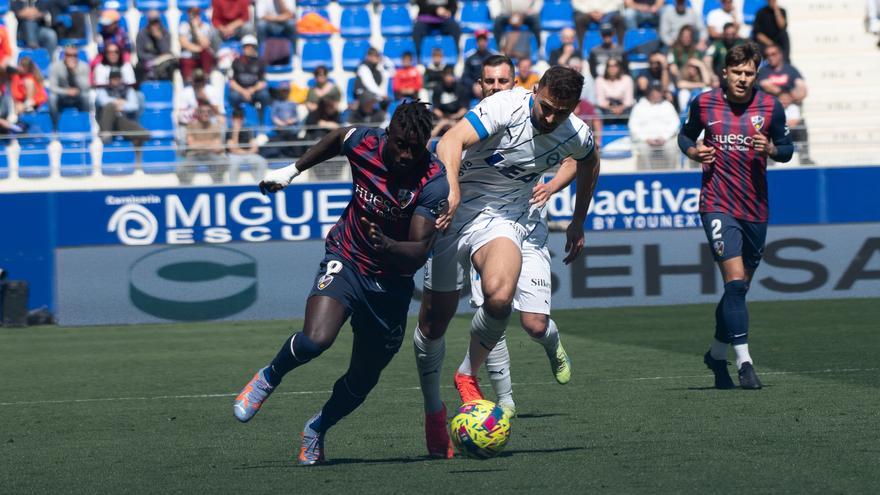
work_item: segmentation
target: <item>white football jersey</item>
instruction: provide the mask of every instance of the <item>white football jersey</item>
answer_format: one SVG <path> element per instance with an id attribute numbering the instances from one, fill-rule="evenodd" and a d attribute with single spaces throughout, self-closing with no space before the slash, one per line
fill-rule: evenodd
<path id="1" fill-rule="evenodd" d="M 519 87 L 499 92 L 483 100 L 464 116 L 479 134 L 480 141 L 465 151 L 459 174 L 461 201 L 453 223 L 462 228 L 478 217 L 503 217 L 526 225 L 530 216 L 540 224 L 542 209 L 530 208 L 529 201 L 534 186 L 546 171 L 560 164 L 563 159 L 570 156 L 577 160 L 585 159 L 595 151 L 593 135 L 588 125 L 574 115 L 549 134 L 540 134 L 530 120 L 534 93 Z"/>

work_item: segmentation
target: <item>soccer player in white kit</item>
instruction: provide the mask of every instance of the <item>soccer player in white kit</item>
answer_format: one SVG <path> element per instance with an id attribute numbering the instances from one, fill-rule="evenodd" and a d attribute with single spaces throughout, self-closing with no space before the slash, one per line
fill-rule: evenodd
<path id="1" fill-rule="evenodd" d="M 572 158 L 566 158 L 550 182 L 539 181 L 533 190 L 527 227 L 529 234 L 522 246 L 522 266 L 513 302 L 513 308 L 520 312 L 520 320 L 522 327 L 533 340 L 542 345 L 550 361 L 551 369 L 558 383 L 567 384 L 571 375 L 571 362 L 561 344 L 557 324 L 550 318 L 551 298 L 551 262 L 547 242 L 549 234 L 546 203 L 553 194 L 568 186 L 575 177 L 576 163 Z M 493 389 L 498 397 L 497 402 L 510 417 L 515 416 L 516 410 L 513 398 L 510 368 L 510 358 L 506 339 L 503 335 L 488 356 L 485 362 Z M 480 82 L 483 98 L 514 87 L 514 70 L 512 60 L 499 54 L 484 60 Z M 476 390 L 471 385 L 470 356 L 466 354 L 455 376 L 455 382 L 470 400 Z M 483 296 L 478 273 L 472 268 L 470 272 L 471 300 L 473 307 L 480 307 L 483 303 Z"/>
<path id="2" fill-rule="evenodd" d="M 414 346 L 426 413 L 425 433 L 429 456 L 452 457 L 452 451 L 446 426 L 446 410 L 440 398 L 439 376 L 445 350 L 443 335 L 455 312 L 464 274 L 463 266 L 472 263 L 480 276 L 484 302 L 473 316 L 469 352 L 471 371 L 475 375 L 491 350 L 504 334 L 522 264 L 521 246 L 529 234 L 527 227 L 533 188 L 545 171 L 559 165 L 564 158 L 571 157 L 577 161 L 577 197 L 572 221 L 566 231 L 566 263 L 573 261 L 583 250 L 583 225 L 600 167 L 590 127 L 571 113 L 578 104 L 584 77 L 573 69 L 557 66 L 547 70 L 532 93 L 522 88 L 499 92 L 483 100 L 443 137 L 437 147 L 437 155 L 446 165 L 450 184 L 449 213 L 438 218 L 437 225 L 444 233 L 435 244 L 432 258 L 428 263 L 418 327 L 414 333 Z"/>

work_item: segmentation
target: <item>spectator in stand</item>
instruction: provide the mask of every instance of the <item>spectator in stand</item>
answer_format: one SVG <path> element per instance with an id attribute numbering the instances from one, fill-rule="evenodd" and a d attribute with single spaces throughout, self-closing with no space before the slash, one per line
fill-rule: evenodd
<path id="1" fill-rule="evenodd" d="M 393 64 L 387 57 L 383 57 L 377 49 L 370 47 L 367 52 L 365 58 L 358 67 L 356 72 L 355 95 L 358 98 L 365 94 L 371 95 L 373 99 L 380 102 L 383 106 L 387 106 L 389 99 L 387 92 L 388 90 L 388 84 L 394 72 Z"/>
<path id="2" fill-rule="evenodd" d="M 313 73 L 315 82 L 313 86 L 309 88 L 306 100 L 306 107 L 311 112 L 316 110 L 320 101 L 326 99 L 331 100 L 334 104 L 338 105 L 341 99 L 341 94 L 340 90 L 336 84 L 329 80 L 327 67 L 323 66 L 318 66 Z"/>
<path id="3" fill-rule="evenodd" d="M 698 35 L 696 38 L 697 42 L 697 46 L 701 49 L 705 49 L 707 37 L 706 29 L 703 20 L 702 15 L 687 5 L 686 0 L 675 0 L 674 5 L 667 5 L 661 10 L 660 21 L 659 36 L 663 44 L 668 47 L 674 44 L 683 26 L 690 25 L 695 28 Z"/>
<path id="4" fill-rule="evenodd" d="M 13 123 L 11 117 L 13 104 L 10 92 L 10 78 L 6 66 L 0 65 L 0 136 L 3 136 L 0 141 L 5 143 L 8 139 L 8 134 L 19 134 L 27 131 L 26 125 Z"/>
<path id="5" fill-rule="evenodd" d="M 762 50 L 766 50 L 770 45 L 777 45 L 781 50 L 784 58 L 786 62 L 790 60 L 790 44 L 787 29 L 787 11 L 779 6 L 777 0 L 768 0 L 767 5 L 756 12 L 755 19 L 752 29 L 752 37 L 760 46 Z"/>
<path id="6" fill-rule="evenodd" d="M 50 91 L 49 100 L 50 112 L 56 125 L 61 111 L 67 108 L 74 108 L 85 113 L 89 110 L 90 100 L 89 89 L 90 89 L 88 64 L 79 60 L 77 47 L 71 45 L 64 48 L 63 53 L 63 59 L 55 62 L 50 65 L 48 86 Z"/>
<path id="7" fill-rule="evenodd" d="M 99 39 L 99 44 L 105 47 L 112 45 L 117 46 L 120 50 L 123 60 L 128 60 L 131 52 L 131 43 L 129 34 L 125 28 L 120 24 L 121 15 L 119 11 L 115 9 L 106 9 L 101 12 L 98 31 Z"/>
<path id="8" fill-rule="evenodd" d="M 625 4 L 624 17 L 627 30 L 636 29 L 640 26 L 645 25 L 649 25 L 656 28 L 659 24 L 661 10 L 665 4 L 664 0 L 625 0 Z"/>
<path id="9" fill-rule="evenodd" d="M 40 70 L 29 56 L 24 56 L 19 60 L 16 72 L 11 75 L 11 92 L 14 103 L 16 114 L 20 115 L 24 113 L 34 112 L 48 101 L 48 96 L 45 89 L 42 75 Z"/>
<path id="10" fill-rule="evenodd" d="M 595 106 L 596 97 L 595 92 L 595 80 L 592 76 L 588 68 L 582 59 L 578 55 L 570 58 L 567 66 L 573 69 L 584 76 L 584 85 L 581 92 L 580 99 L 588 101 Z"/>
<path id="11" fill-rule="evenodd" d="M 384 122 L 386 115 L 384 111 L 380 109 L 376 101 L 372 99 L 370 95 L 367 95 L 357 100 L 356 104 L 342 115 L 342 120 L 348 125 L 355 125 L 378 126 Z"/>
<path id="12" fill-rule="evenodd" d="M 724 29 L 727 24 L 733 24 L 738 34 L 741 24 L 734 6 L 733 0 L 721 0 L 721 6 L 714 9 L 709 12 L 706 18 L 706 24 L 710 41 L 714 41 L 722 38 Z"/>
<path id="13" fill-rule="evenodd" d="M 799 71 L 785 60 L 780 46 L 770 45 L 765 51 L 766 63 L 758 72 L 758 85 L 764 91 L 776 96 L 785 109 L 786 121 L 791 133 L 791 137 L 794 142 L 799 155 L 800 163 L 806 165 L 814 164 L 810 157 L 809 151 L 808 134 L 805 121 L 802 114 L 802 104 L 808 93 L 807 84 Z"/>
<path id="14" fill-rule="evenodd" d="M 138 32 L 136 40 L 136 49 L 138 61 L 135 67 L 135 73 L 138 80 L 172 80 L 174 73 L 178 66 L 178 62 L 171 50 L 171 34 L 161 21 L 161 12 L 152 9 L 147 15 L 149 22 Z"/>
<path id="15" fill-rule="evenodd" d="M 720 87 L 723 80 L 722 71 L 725 65 L 725 59 L 729 50 L 738 45 L 743 43 L 747 40 L 738 37 L 738 28 L 734 23 L 729 23 L 724 26 L 721 38 L 712 43 L 703 58 L 704 64 L 712 70 L 712 87 Z"/>
<path id="16" fill-rule="evenodd" d="M 195 118 L 187 127 L 186 134 L 186 148 L 184 152 L 184 159 L 178 166 L 177 174 L 181 185 L 190 185 L 198 166 L 207 166 L 214 184 L 221 183 L 229 163 L 225 151 L 222 129 L 215 119 L 212 106 L 209 102 L 203 100 L 199 102 Z"/>
<path id="17" fill-rule="evenodd" d="M 254 168 L 254 181 L 261 181 L 266 172 L 268 165 L 267 160 L 259 154 L 259 147 L 256 143 L 253 130 L 244 128 L 244 114 L 242 110 L 237 108 L 232 111 L 231 120 L 231 126 L 226 135 L 226 146 L 230 183 L 238 183 L 241 168 L 245 166 Z"/>
<path id="18" fill-rule="evenodd" d="M 431 135 L 436 136 L 441 135 L 455 124 L 458 120 L 462 118 L 469 108 L 471 90 L 462 86 L 456 79 L 454 72 L 451 68 L 447 68 L 443 75 L 443 80 L 441 85 L 434 91 L 432 101 L 434 114 L 439 119 Z"/>
<path id="19" fill-rule="evenodd" d="M 578 46 L 576 42 L 576 31 L 572 28 L 563 28 L 559 34 L 561 45 L 550 52 L 548 59 L 549 66 L 560 65 L 567 65 L 569 61 L 572 57 L 579 56 Z"/>
<path id="20" fill-rule="evenodd" d="M 255 7 L 256 26 L 258 37 L 261 43 L 268 37 L 276 37 L 287 38 L 294 42 L 296 35 L 296 9 L 294 0 L 256 0 Z"/>
<path id="21" fill-rule="evenodd" d="M 54 3 L 50 0 L 14 0 L 10 6 L 17 20 L 17 40 L 28 48 L 45 48 L 51 56 L 54 52 L 58 43 L 57 33 L 52 28 L 47 18 L 47 13 L 53 9 Z"/>
<path id="22" fill-rule="evenodd" d="M 400 99 L 408 97 L 417 99 L 419 92 L 423 86 L 423 76 L 413 64 L 413 56 L 411 52 L 406 52 L 402 54 L 402 66 L 396 70 L 395 74 L 392 79 L 392 87 L 395 99 Z"/>
<path id="23" fill-rule="evenodd" d="M 678 79 L 686 64 L 692 59 L 695 58 L 701 59 L 704 53 L 696 47 L 695 30 L 691 25 L 683 25 L 674 43 L 669 49 L 669 69 L 672 76 Z"/>
<path id="24" fill-rule="evenodd" d="M 413 39 L 417 54 L 421 54 L 421 46 L 423 38 L 428 34 L 437 33 L 452 36 L 457 47 L 462 32 L 455 18 L 458 5 L 457 0 L 417 0 L 418 11 L 413 28 Z"/>
<path id="25" fill-rule="evenodd" d="M 304 152 L 303 146 L 292 144 L 299 140 L 299 134 L 302 128 L 298 113 L 297 104 L 290 99 L 290 85 L 284 83 L 269 91 L 273 98 L 271 108 L 271 115 L 274 131 L 267 143 L 260 147 L 259 152 L 262 156 L 270 159 L 281 158 L 296 158 Z"/>
<path id="26" fill-rule="evenodd" d="M 472 88 L 474 98 L 480 98 L 482 91 L 479 81 L 484 61 L 495 54 L 489 47 L 488 37 L 489 33 L 487 29 L 479 29 L 474 32 L 477 49 L 466 55 L 461 81 L 464 85 Z M 438 83 L 442 78 L 442 73 L 443 67 L 438 67 L 440 77 L 437 78 Z"/>
<path id="27" fill-rule="evenodd" d="M 671 75 L 668 66 L 668 56 L 661 51 L 655 51 L 649 56 L 648 69 L 640 74 L 636 80 L 636 96 L 639 98 L 646 97 L 650 86 L 657 83 L 664 89 L 664 99 L 670 102 L 675 102 L 674 95 L 676 87 L 674 79 Z"/>
<path id="28" fill-rule="evenodd" d="M 630 135 L 637 152 L 637 163 L 639 169 L 661 169 L 676 168 L 680 161 L 680 154 L 677 143 L 676 137 L 680 122 L 679 114 L 671 103 L 664 99 L 664 89 L 658 84 L 654 84 L 649 88 L 647 97 L 643 97 L 632 109 L 628 124 Z"/>
<path id="29" fill-rule="evenodd" d="M 444 54 L 441 48 L 436 47 L 432 49 L 431 61 L 425 68 L 425 87 L 432 92 L 443 83 L 443 75 L 447 69 L 454 66 L 444 63 Z"/>
<path id="30" fill-rule="evenodd" d="M 96 93 L 96 107 L 101 138 L 106 145 L 116 136 L 120 135 L 125 139 L 131 141 L 136 147 L 140 147 L 149 137 L 149 133 L 137 121 L 137 115 L 140 109 L 140 103 L 136 91 L 123 82 L 121 71 L 114 69 L 109 72 L 109 85 L 98 89 Z"/>
<path id="31" fill-rule="evenodd" d="M 688 108 L 689 102 L 694 98 L 703 92 L 711 89 L 711 75 L 709 70 L 699 58 L 691 58 L 687 62 L 677 78 L 676 84 L 678 91 L 678 108 L 683 111 Z"/>
<path id="32" fill-rule="evenodd" d="M 197 68 L 192 77 L 192 84 L 183 88 L 180 94 L 178 110 L 178 122 L 183 129 L 196 118 L 196 114 L 200 100 L 207 102 L 212 106 L 213 114 L 221 126 L 225 126 L 225 119 L 224 92 L 223 88 L 212 84 L 204 72 Z"/>
<path id="33" fill-rule="evenodd" d="M 613 58 L 621 61 L 625 67 L 628 67 L 628 62 L 623 47 L 618 44 L 615 44 L 613 38 L 614 30 L 612 24 L 606 23 L 601 25 L 600 32 L 602 43 L 590 49 L 588 61 L 591 75 L 596 78 L 603 74 L 607 61 Z"/>
<path id="34" fill-rule="evenodd" d="M 231 106 L 235 108 L 241 108 L 243 104 L 248 103 L 259 106 L 261 116 L 264 111 L 271 105 L 272 100 L 267 88 L 267 84 L 265 80 L 265 63 L 258 57 L 257 40 L 254 35 L 247 35 L 242 38 L 242 54 L 232 64 L 232 76 L 229 82 L 229 89 L 228 98 Z"/>
<path id="35" fill-rule="evenodd" d="M 193 72 L 198 66 L 207 77 L 212 72 L 216 63 L 216 45 L 215 41 L 216 35 L 215 31 L 211 24 L 204 22 L 201 9 L 197 7 L 191 7 L 187 10 L 188 18 L 180 22 L 178 29 L 181 52 L 180 65 L 181 75 L 185 84 L 190 84 Z"/>
<path id="36" fill-rule="evenodd" d="M 109 44 L 104 47 L 104 51 L 93 60 L 92 84 L 96 87 L 101 87 L 109 85 L 109 75 L 112 69 L 118 69 L 122 76 L 123 83 L 128 86 L 134 86 L 137 82 L 134 71 L 131 65 L 123 60 L 119 47 L 114 44 Z"/>
<path id="37" fill-rule="evenodd" d="M 594 25 L 599 26 L 603 24 L 611 24 L 616 31 L 619 44 L 623 44 L 623 40 L 625 29 L 625 24 L 623 18 L 620 13 L 624 4 L 623 0 L 572 0 L 572 6 L 574 13 L 574 20 L 577 33 L 578 42 L 578 46 L 584 47 L 584 37 L 587 30 Z"/>
<path id="38" fill-rule="evenodd" d="M 327 99 L 321 99 L 316 110 L 308 113 L 305 123 L 307 127 L 305 139 L 310 141 L 315 140 L 319 140 L 332 130 L 340 127 L 341 121 L 338 105 Z"/>
<path id="39" fill-rule="evenodd" d="M 9 33 L 5 25 L 0 24 L 0 67 L 6 67 L 11 62 L 12 46 L 10 43 Z M 2 124 L 0 124 L 0 132 L 2 132 Z"/>
<path id="40" fill-rule="evenodd" d="M 589 125 L 592 131 L 595 144 L 596 143 L 601 143 L 602 129 L 602 115 L 595 107 L 592 102 L 586 99 L 581 99 L 578 105 L 575 109 L 573 113 L 582 120 Z"/>
<path id="41" fill-rule="evenodd" d="M 517 75 L 515 79 L 515 86 L 519 86 L 531 91 L 540 80 L 540 76 L 532 70 L 532 63 L 530 58 L 522 58 L 517 61 Z"/>
<path id="42" fill-rule="evenodd" d="M 256 34 L 253 24 L 251 23 L 249 10 L 250 6 L 250 0 L 212 0 L 212 24 L 223 41 L 232 39 L 241 40 L 248 35 L 255 36 Z"/>
<path id="43" fill-rule="evenodd" d="M 522 52 L 525 45 L 531 51 L 528 36 L 522 37 L 521 27 L 525 25 L 534 37 L 540 50 L 541 38 L 540 14 L 543 4 L 543 0 L 489 0 L 489 8 L 491 17 L 494 21 L 493 28 L 493 35 L 502 52 L 509 55 L 513 52 Z M 511 28 L 505 36 L 508 26 Z M 526 56 L 531 56 L 527 52 Z"/>
<path id="44" fill-rule="evenodd" d="M 617 59 L 612 59 L 607 62 L 604 74 L 596 80 L 597 106 L 603 113 L 605 122 L 613 124 L 627 124 L 628 114 L 634 103 L 634 91 L 632 78 L 624 72 L 621 61 Z"/>

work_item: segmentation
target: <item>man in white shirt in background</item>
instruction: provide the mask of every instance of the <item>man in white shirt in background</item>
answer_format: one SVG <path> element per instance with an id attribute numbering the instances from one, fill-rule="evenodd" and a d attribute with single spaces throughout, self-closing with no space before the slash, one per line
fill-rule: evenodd
<path id="1" fill-rule="evenodd" d="M 662 85 L 655 83 L 650 86 L 646 97 L 641 98 L 631 111 L 629 122 L 630 135 L 637 151 L 638 169 L 662 169 L 675 168 L 679 162 L 680 155 L 675 137 L 677 133 L 680 121 L 678 113 L 670 102 L 664 98 Z"/>

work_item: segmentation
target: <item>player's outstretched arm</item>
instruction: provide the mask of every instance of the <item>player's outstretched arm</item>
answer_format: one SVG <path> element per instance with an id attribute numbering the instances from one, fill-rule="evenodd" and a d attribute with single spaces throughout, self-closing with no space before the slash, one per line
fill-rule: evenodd
<path id="1" fill-rule="evenodd" d="M 583 227 L 586 217 L 598 179 L 600 168 L 599 153 L 595 150 L 584 159 L 577 161 L 577 185 L 575 206 L 572 220 L 566 231 L 566 243 L 565 250 L 567 254 L 563 261 L 568 265 L 579 256 L 584 247 L 584 232 Z"/>
<path id="2" fill-rule="evenodd" d="M 448 204 L 448 212 L 439 216 L 436 221 L 436 229 L 442 231 L 449 227 L 460 201 L 459 173 L 461 164 L 462 151 L 479 142 L 480 138 L 472 123 L 467 119 L 463 119 L 450 129 L 442 138 L 437 146 L 437 156 L 446 167 L 449 186 Z"/>
<path id="3" fill-rule="evenodd" d="M 259 184 L 260 191 L 264 194 L 269 193 L 274 193 L 287 187 L 297 175 L 322 162 L 328 160 L 340 154 L 345 139 L 354 131 L 354 127 L 342 127 L 330 131 L 316 144 L 308 149 L 299 160 L 279 169 L 269 172 Z"/>
<path id="4" fill-rule="evenodd" d="M 568 156 L 563 161 L 559 168 L 552 179 L 545 183 L 540 181 L 533 189 L 530 204 L 539 208 L 544 206 L 551 196 L 563 189 L 573 182 L 576 177 L 577 171 L 577 161 Z"/>
<path id="5" fill-rule="evenodd" d="M 410 225 L 408 241 L 398 241 L 385 235 L 379 225 L 362 216 L 360 220 L 363 227 L 367 232 L 373 246 L 386 260 L 391 261 L 405 273 L 414 273 L 425 264 L 435 239 L 437 231 L 434 224 L 434 220 L 421 215 L 413 215 Z"/>

